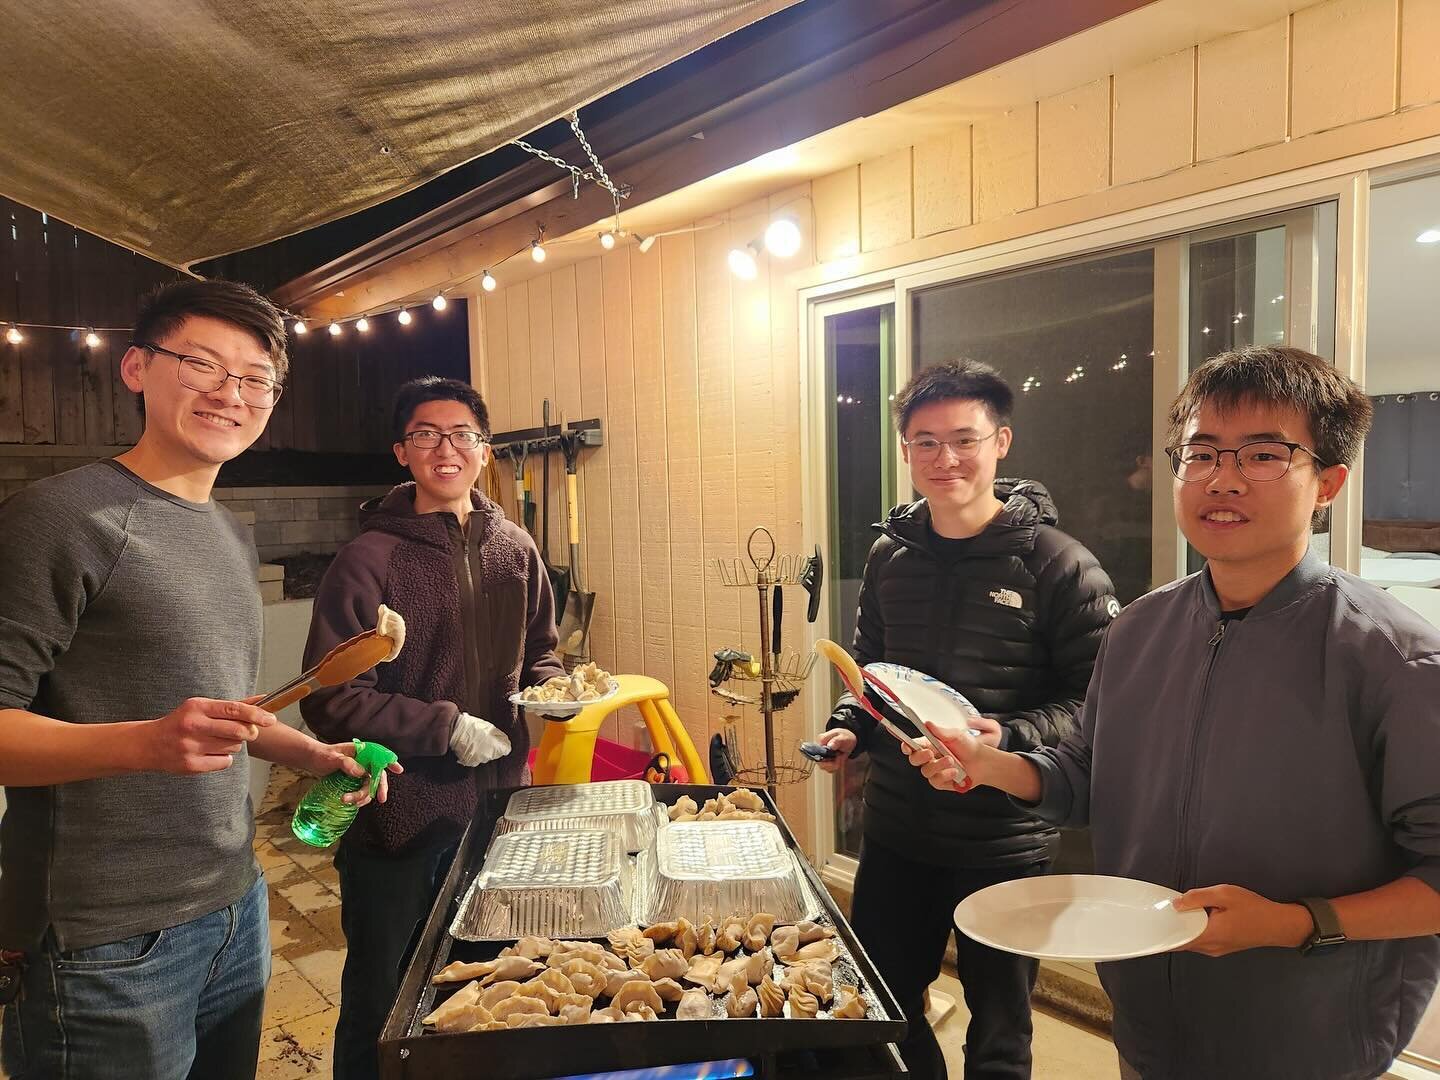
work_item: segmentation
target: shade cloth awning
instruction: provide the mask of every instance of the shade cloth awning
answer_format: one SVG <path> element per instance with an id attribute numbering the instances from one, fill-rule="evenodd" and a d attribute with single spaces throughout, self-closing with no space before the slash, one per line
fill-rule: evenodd
<path id="1" fill-rule="evenodd" d="M 405 192 L 789 4 L 796 0 L 625 0 L 587 5 L 568 0 L 110 0 L 0 0 L 5 69 L 0 84 L 0 193 L 177 268 L 257 245 L 345 216 Z"/>

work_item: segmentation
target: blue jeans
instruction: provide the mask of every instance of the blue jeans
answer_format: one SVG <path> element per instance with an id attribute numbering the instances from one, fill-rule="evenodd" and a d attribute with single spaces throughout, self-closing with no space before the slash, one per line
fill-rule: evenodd
<path id="1" fill-rule="evenodd" d="M 341 887 L 341 921 L 348 948 L 342 974 L 340 1012 L 336 1029 L 333 1071 L 335 1080 L 378 1080 L 378 1040 L 396 996 L 416 932 L 428 916 L 455 855 L 459 839 L 453 836 L 432 840 L 395 856 L 371 852 L 343 838 L 335 859 Z"/>
<path id="2" fill-rule="evenodd" d="M 267 886 L 263 877 L 235 904 L 189 922 L 100 946 L 59 953 L 51 936 L 29 957 L 17 1001 L 5 1009 L 0 1051 L 5 1069 L 14 1080 L 248 1080 L 255 1077 L 266 986 L 270 969 Z"/>

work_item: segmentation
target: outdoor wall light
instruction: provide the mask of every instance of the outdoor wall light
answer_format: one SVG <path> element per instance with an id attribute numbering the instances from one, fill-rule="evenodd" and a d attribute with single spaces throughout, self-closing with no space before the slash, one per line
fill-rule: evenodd
<path id="1" fill-rule="evenodd" d="M 743 280 L 754 280 L 758 274 L 758 264 L 757 260 L 758 252 L 753 244 L 748 244 L 741 248 L 734 248 L 728 253 L 727 260 L 729 268 L 735 275 Z"/>
<path id="2" fill-rule="evenodd" d="M 794 218 L 787 215 L 775 219 L 767 227 L 764 234 L 764 247 L 773 256 L 781 258 L 791 258 L 801 249 L 802 237 L 798 224 Z"/>

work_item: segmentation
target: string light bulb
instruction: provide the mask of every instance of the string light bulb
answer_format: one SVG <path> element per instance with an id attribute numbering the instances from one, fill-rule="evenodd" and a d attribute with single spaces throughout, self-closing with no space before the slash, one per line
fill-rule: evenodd
<path id="1" fill-rule="evenodd" d="M 101 343 L 101 339 L 92 327 L 87 332 L 84 338 L 84 342 L 86 346 L 92 349 L 98 347 Z"/>
<path id="2" fill-rule="evenodd" d="M 343 330 L 338 322 L 333 321 L 329 324 L 328 331 L 331 336 L 339 337 Z"/>
<path id="3" fill-rule="evenodd" d="M 732 249 L 728 254 L 727 259 L 728 265 L 733 274 L 743 280 L 754 280 L 758 274 L 757 252 L 752 244 L 744 247 Z"/>
<path id="4" fill-rule="evenodd" d="M 407 309 L 401 308 L 396 318 L 400 324 L 407 327 L 412 321 L 413 317 Z"/>
<path id="5" fill-rule="evenodd" d="M 449 304 L 443 293 L 437 293 L 432 302 L 433 308 L 438 311 L 444 311 Z"/>
<path id="6" fill-rule="evenodd" d="M 367 333 L 370 327 L 368 319 L 363 316 L 355 322 L 355 326 L 356 330 L 361 333 Z"/>
<path id="7" fill-rule="evenodd" d="M 484 290 L 488 292 L 494 292 L 498 285 L 497 281 L 491 272 L 487 268 L 484 272 L 481 279 L 481 285 Z"/>
<path id="8" fill-rule="evenodd" d="M 533 261 L 537 263 L 543 263 L 547 257 L 548 253 L 541 240 L 538 239 L 531 242 L 530 249 L 530 253 Z"/>
<path id="9" fill-rule="evenodd" d="M 613 230 L 609 230 L 599 233 L 599 241 L 602 248 L 607 251 L 612 250 L 616 244 L 616 236 Z"/>
<path id="10" fill-rule="evenodd" d="M 304 320 L 300 319 L 296 319 L 293 325 L 293 331 L 298 336 L 304 336 L 308 331 L 308 327 Z"/>
<path id="11" fill-rule="evenodd" d="M 789 216 L 782 216 L 772 221 L 764 232 L 764 247 L 771 255 L 782 258 L 792 258 L 800 249 L 802 241 L 801 232 L 795 219 Z"/>
<path id="12" fill-rule="evenodd" d="M 638 243 L 638 248 L 641 253 L 647 253 L 653 246 L 656 240 L 656 235 L 651 235 L 643 236 Z"/>
<path id="13" fill-rule="evenodd" d="M 17 326 L 12 325 L 6 332 L 6 339 L 9 344 L 14 345 L 18 345 L 24 342 L 24 336 Z"/>

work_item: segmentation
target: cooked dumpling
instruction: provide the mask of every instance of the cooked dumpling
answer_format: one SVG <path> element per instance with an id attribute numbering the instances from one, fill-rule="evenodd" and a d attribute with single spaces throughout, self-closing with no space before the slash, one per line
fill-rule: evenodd
<path id="1" fill-rule="evenodd" d="M 800 930 L 795 926 L 779 926 L 774 928 L 770 938 L 770 944 L 775 956 L 783 962 L 794 955 L 800 947 Z"/>
<path id="2" fill-rule="evenodd" d="M 796 928 L 799 934 L 799 942 L 801 946 L 826 938 L 832 938 L 836 936 L 836 932 L 833 927 L 819 924 L 806 920 L 797 924 Z"/>
<path id="3" fill-rule="evenodd" d="M 661 978 L 651 983 L 656 992 L 663 1002 L 672 1003 L 679 1002 L 685 992 L 683 987 L 672 978 Z"/>
<path id="4" fill-rule="evenodd" d="M 682 795 L 669 809 L 668 813 L 670 821 L 679 821 L 692 820 L 698 812 L 698 807 L 694 799 L 688 795 Z"/>
<path id="5" fill-rule="evenodd" d="M 422 1024 L 429 1026 L 438 1026 L 451 1014 L 479 1002 L 482 989 L 478 981 L 473 981 L 457 991 L 422 1020 Z"/>
<path id="6" fill-rule="evenodd" d="M 669 942 L 675 935 L 679 928 L 678 920 L 676 921 L 652 924 L 642 931 L 643 936 L 655 942 L 657 946 L 662 946 Z"/>
<path id="7" fill-rule="evenodd" d="M 491 1011 L 495 1020 L 502 1020 L 508 1022 L 511 1016 L 522 1014 L 549 1015 L 549 1010 L 544 1001 L 534 997 L 514 996 L 498 1003 Z"/>
<path id="8" fill-rule="evenodd" d="M 749 985 L 757 985 L 769 976 L 774 967 L 773 955 L 768 947 L 752 954 L 746 959 L 745 969 L 745 976 Z"/>
<path id="9" fill-rule="evenodd" d="M 867 1013 L 867 1006 L 865 1000 L 861 997 L 857 987 L 847 985 L 840 988 L 837 1001 L 831 1012 L 832 1017 L 843 1019 L 864 1019 Z"/>
<path id="10" fill-rule="evenodd" d="M 593 999 L 604 994 L 608 985 L 608 975 L 606 971 L 586 960 L 577 958 L 566 963 L 560 971 L 567 977 L 572 984 L 574 992 Z"/>
<path id="11" fill-rule="evenodd" d="M 765 807 L 763 801 L 755 791 L 747 788 L 739 788 L 734 791 L 727 793 L 723 796 L 731 806 L 738 809 L 754 811 L 763 811 Z"/>
<path id="12" fill-rule="evenodd" d="M 818 1015 L 819 1007 L 819 1001 L 814 995 L 796 986 L 792 986 L 789 991 L 788 998 L 791 1018 L 814 1018 Z"/>
<path id="13" fill-rule="evenodd" d="M 484 988 L 477 1001 L 488 1009 L 493 1009 L 494 1005 L 511 996 L 519 989 L 521 984 L 517 981 L 510 980 L 494 983 Z"/>
<path id="14" fill-rule="evenodd" d="M 511 1029 L 548 1026 L 560 1026 L 566 1023 L 560 1018 L 547 1013 L 535 1014 L 523 1014 L 513 1013 L 506 1017 L 506 1026 Z"/>
<path id="15" fill-rule="evenodd" d="M 721 964 L 716 974 L 715 981 L 717 987 L 722 988 L 730 986 L 736 978 L 745 979 L 748 984 L 749 957 L 742 954 Z"/>
<path id="16" fill-rule="evenodd" d="M 642 972 L 628 969 L 623 971 L 609 971 L 604 995 L 613 999 L 622 987 L 628 982 L 635 981 L 648 983 L 651 979 Z"/>
<path id="17" fill-rule="evenodd" d="M 739 949 L 745 932 L 745 921 L 738 916 L 731 916 L 722 921 L 716 935 L 715 942 L 716 948 L 726 953 L 733 953 Z"/>
<path id="18" fill-rule="evenodd" d="M 742 937 L 742 944 L 749 950 L 753 952 L 764 948 L 775 926 L 775 916 L 768 913 L 756 913 L 749 921 Z"/>
<path id="19" fill-rule="evenodd" d="M 684 975 L 690 964 L 680 949 L 660 949 L 637 966 L 637 970 L 643 971 L 652 981 L 662 978 L 678 978 Z"/>
<path id="20" fill-rule="evenodd" d="M 755 1016 L 758 1005 L 757 992 L 744 982 L 743 978 L 737 977 L 731 986 L 731 990 L 725 997 L 723 1003 L 727 1015 L 732 1018 L 746 1018 Z"/>
<path id="21" fill-rule="evenodd" d="M 612 1007 L 624 1012 L 628 1012 L 635 1008 L 643 1005 L 648 1007 L 657 1013 L 663 1011 L 664 1005 L 662 1000 L 653 984 L 648 981 L 632 981 L 624 984 L 612 1000 Z"/>
<path id="22" fill-rule="evenodd" d="M 824 961 L 815 960 L 796 965 L 787 969 L 781 981 L 786 988 L 797 987 L 805 990 L 814 995 L 823 1002 L 829 1002 L 833 996 L 833 978 L 831 965 Z"/>
<path id="23" fill-rule="evenodd" d="M 835 940 L 827 938 L 813 942 L 800 948 L 792 955 L 783 961 L 788 964 L 797 964 L 812 960 L 823 960 L 832 964 L 839 956 L 839 948 Z"/>
<path id="24" fill-rule="evenodd" d="M 717 990 L 717 977 L 725 958 L 722 952 L 710 955 L 693 957 L 688 969 L 682 977 L 684 981 L 712 990 Z"/>
<path id="25" fill-rule="evenodd" d="M 519 939 L 516 944 L 501 951 L 500 956 L 516 955 L 528 959 L 534 960 L 546 958 L 556 945 L 551 939 L 535 936 L 526 936 Z"/>
<path id="26" fill-rule="evenodd" d="M 761 1016 L 768 1018 L 783 1017 L 786 995 L 785 989 L 772 980 L 766 979 L 758 983 L 757 994 Z"/>
<path id="27" fill-rule="evenodd" d="M 697 929 L 696 953 L 705 955 L 715 951 L 715 946 L 716 929 L 712 921 L 708 920 Z"/>
<path id="28" fill-rule="evenodd" d="M 697 952 L 699 939 L 697 928 L 683 917 L 678 920 L 677 930 L 672 940 L 672 946 L 680 950 L 687 961 Z"/>
<path id="29" fill-rule="evenodd" d="M 713 1019 L 715 1014 L 709 994 L 704 989 L 692 989 L 684 992 L 677 1007 L 676 1014 L 676 1020 L 699 1019 Z"/>
<path id="30" fill-rule="evenodd" d="M 583 1004 L 574 1003 L 562 1005 L 559 1011 L 558 1016 L 562 1023 L 568 1026 L 585 1024 L 589 1022 L 592 1010 L 590 1000 L 586 998 Z"/>
<path id="31" fill-rule="evenodd" d="M 452 962 L 435 975 L 432 982 L 438 984 L 481 978 L 487 986 L 490 982 L 524 979 L 544 967 L 528 957 L 516 955 L 505 955 L 490 961 L 476 963 Z"/>
<path id="32" fill-rule="evenodd" d="M 442 1032 L 462 1032 L 471 1030 L 493 1021 L 493 1016 L 484 1006 L 474 1003 L 456 1008 L 443 1015 L 434 1026 L 435 1030 Z"/>

